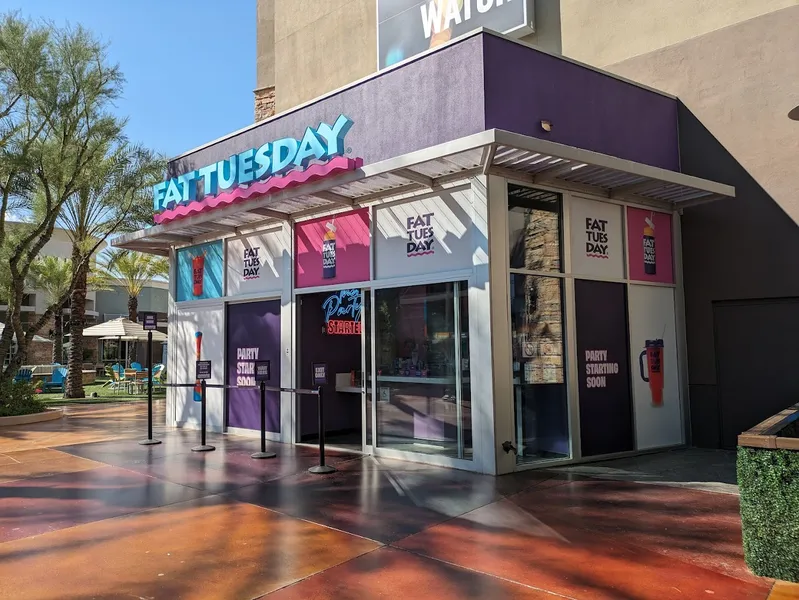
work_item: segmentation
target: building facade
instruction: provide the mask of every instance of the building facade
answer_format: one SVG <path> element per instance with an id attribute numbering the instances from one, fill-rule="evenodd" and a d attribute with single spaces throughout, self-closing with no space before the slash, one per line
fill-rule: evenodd
<path id="1" fill-rule="evenodd" d="M 796 256 L 799 174 L 795 166 L 799 143 L 799 124 L 787 120 L 787 112 L 799 103 L 799 67 L 793 58 L 799 43 L 799 2 L 791 0 L 744 2 L 680 0 L 673 2 L 611 0 L 600 4 L 575 0 L 529 0 L 526 27 L 514 28 L 510 35 L 541 50 L 573 59 L 677 96 L 680 170 L 689 174 L 733 185 L 738 192 L 733 201 L 686 208 L 682 215 L 690 395 L 690 443 L 705 447 L 735 447 L 737 434 L 795 401 L 798 390 L 789 368 L 799 357 L 783 333 L 799 325 L 799 290 L 790 274 Z M 522 0 L 479 3 L 490 8 L 481 18 L 475 2 L 460 0 L 345 0 L 320 4 L 311 0 L 258 0 L 258 86 L 271 89 L 268 108 L 256 110 L 256 120 L 292 108 L 371 75 L 393 59 L 388 55 L 399 48 L 419 52 L 419 41 L 431 47 L 447 38 L 442 32 L 420 39 L 424 16 L 430 17 L 430 7 L 443 11 L 442 24 L 452 4 L 449 25 L 455 35 L 481 24 L 491 28 L 490 15 L 526 3 Z M 394 35 L 401 40 L 393 49 L 381 41 Z M 412 12 L 418 22 L 399 22 Z M 407 51 L 395 58 L 414 60 Z"/>
<path id="2" fill-rule="evenodd" d="M 212 362 L 206 405 L 209 429 L 256 436 L 259 422 L 256 374 L 269 371 L 271 387 L 323 390 L 328 443 L 364 453 L 451 466 L 490 474 L 685 445 L 691 432 L 685 319 L 682 214 L 701 203 L 730 203 L 735 187 L 682 172 L 677 98 L 491 31 L 476 31 L 452 39 L 349 85 L 172 159 L 167 180 L 154 187 L 154 226 L 113 240 L 115 246 L 170 256 L 168 372 L 172 383 L 193 384 L 197 360 Z M 268 438 L 288 443 L 313 443 L 319 436 L 315 395 L 269 390 L 266 415 Z M 166 423 L 198 428 L 202 409 L 193 387 L 168 389 Z"/>

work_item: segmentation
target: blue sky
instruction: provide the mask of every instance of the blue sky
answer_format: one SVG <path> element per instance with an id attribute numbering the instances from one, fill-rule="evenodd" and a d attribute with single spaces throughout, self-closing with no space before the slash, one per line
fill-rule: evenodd
<path id="1" fill-rule="evenodd" d="M 119 114 L 129 118 L 127 133 L 130 139 L 172 157 L 252 123 L 256 67 L 255 38 L 256 17 L 254 0 L 18 0 L 14 2 L 0 0 L 0 12 L 18 11 L 22 16 L 53 21 L 60 26 L 67 23 L 84 25 L 109 45 L 108 52 L 110 60 L 119 64 L 126 78 L 123 97 L 117 102 Z"/>

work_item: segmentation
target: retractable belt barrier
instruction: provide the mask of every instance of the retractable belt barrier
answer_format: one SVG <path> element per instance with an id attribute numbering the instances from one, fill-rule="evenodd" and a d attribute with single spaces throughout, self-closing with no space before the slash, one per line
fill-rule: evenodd
<path id="1" fill-rule="evenodd" d="M 266 451 L 266 404 L 265 399 L 267 391 L 291 393 L 297 395 L 316 395 L 318 399 L 319 453 L 319 464 L 307 469 L 312 474 L 328 474 L 337 471 L 334 467 L 326 465 L 325 454 L 325 431 L 323 393 L 321 386 L 315 389 L 278 387 L 268 386 L 263 381 L 257 386 L 240 386 L 221 384 L 211 384 L 201 379 L 201 444 L 190 449 L 195 452 L 204 452 L 216 450 L 214 446 L 206 444 L 206 392 L 207 388 L 224 389 L 260 389 L 260 451 L 251 454 L 251 458 L 258 459 L 274 458 L 276 453 Z M 164 387 L 181 388 L 194 388 L 198 384 L 194 383 L 167 383 Z"/>

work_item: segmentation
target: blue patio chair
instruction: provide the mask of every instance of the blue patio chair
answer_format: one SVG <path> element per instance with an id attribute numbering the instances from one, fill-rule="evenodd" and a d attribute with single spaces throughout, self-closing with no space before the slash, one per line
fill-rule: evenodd
<path id="1" fill-rule="evenodd" d="M 111 386 L 114 391 L 117 391 L 127 384 L 124 367 L 121 364 L 117 363 L 111 366 L 112 376 L 113 377 L 112 381 Z"/>
<path id="2" fill-rule="evenodd" d="M 52 390 L 61 391 L 63 392 L 65 380 L 67 376 L 68 371 L 65 367 L 54 369 L 50 380 L 44 383 L 44 391 L 45 393 Z"/>
<path id="3" fill-rule="evenodd" d="M 32 369 L 20 369 L 17 373 L 14 379 L 14 383 L 21 383 L 23 382 L 28 383 L 32 383 L 33 373 Z"/>
<path id="4" fill-rule="evenodd" d="M 142 365 L 141 364 L 137 362 L 133 362 L 130 367 L 138 372 L 140 372 L 144 370 Z"/>

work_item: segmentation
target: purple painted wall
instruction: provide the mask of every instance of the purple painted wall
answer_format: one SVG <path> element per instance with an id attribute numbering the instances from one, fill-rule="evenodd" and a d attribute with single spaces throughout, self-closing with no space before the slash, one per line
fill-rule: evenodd
<path id="1" fill-rule="evenodd" d="M 679 172 L 676 100 L 570 62 L 492 35 L 483 35 L 485 86 L 485 129 L 501 129 L 631 160 Z M 542 119 L 551 121 L 553 129 L 548 133 L 539 126 Z"/>
<path id="2" fill-rule="evenodd" d="M 677 108 L 675 100 L 565 60 L 487 33 L 480 33 L 377 76 L 193 153 L 170 163 L 170 175 L 177 175 L 227 158 L 231 155 L 286 136 L 301 137 L 307 126 L 333 122 L 342 113 L 355 121 L 344 144 L 367 165 L 494 128 L 520 133 L 672 170 L 679 170 L 677 139 Z M 549 134 L 540 128 L 542 118 L 552 121 L 554 128 Z"/>
<path id="3" fill-rule="evenodd" d="M 242 376 L 237 372 L 239 364 L 245 365 L 252 364 L 251 360 L 238 358 L 237 349 L 242 348 L 258 348 L 258 360 L 269 360 L 271 364 L 271 380 L 268 385 L 276 387 L 280 385 L 280 348 L 281 344 L 280 325 L 280 300 L 267 301 L 229 305 L 227 316 L 227 384 L 237 386 L 237 378 Z M 260 390 L 250 388 L 228 389 L 228 426 L 252 429 L 260 429 Z M 266 392 L 266 430 L 272 432 L 280 432 L 280 400 L 278 392 Z"/>
<path id="4" fill-rule="evenodd" d="M 352 149 L 352 156 L 362 158 L 369 164 L 472 134 L 484 130 L 482 71 L 482 38 L 472 37 L 393 71 L 388 71 L 336 94 L 191 154 L 170 164 L 170 174 L 175 175 L 210 164 L 247 149 L 287 136 L 301 137 L 306 127 L 324 122 L 331 123 L 341 114 L 348 115 L 355 123 L 346 138 L 345 146 Z"/>

